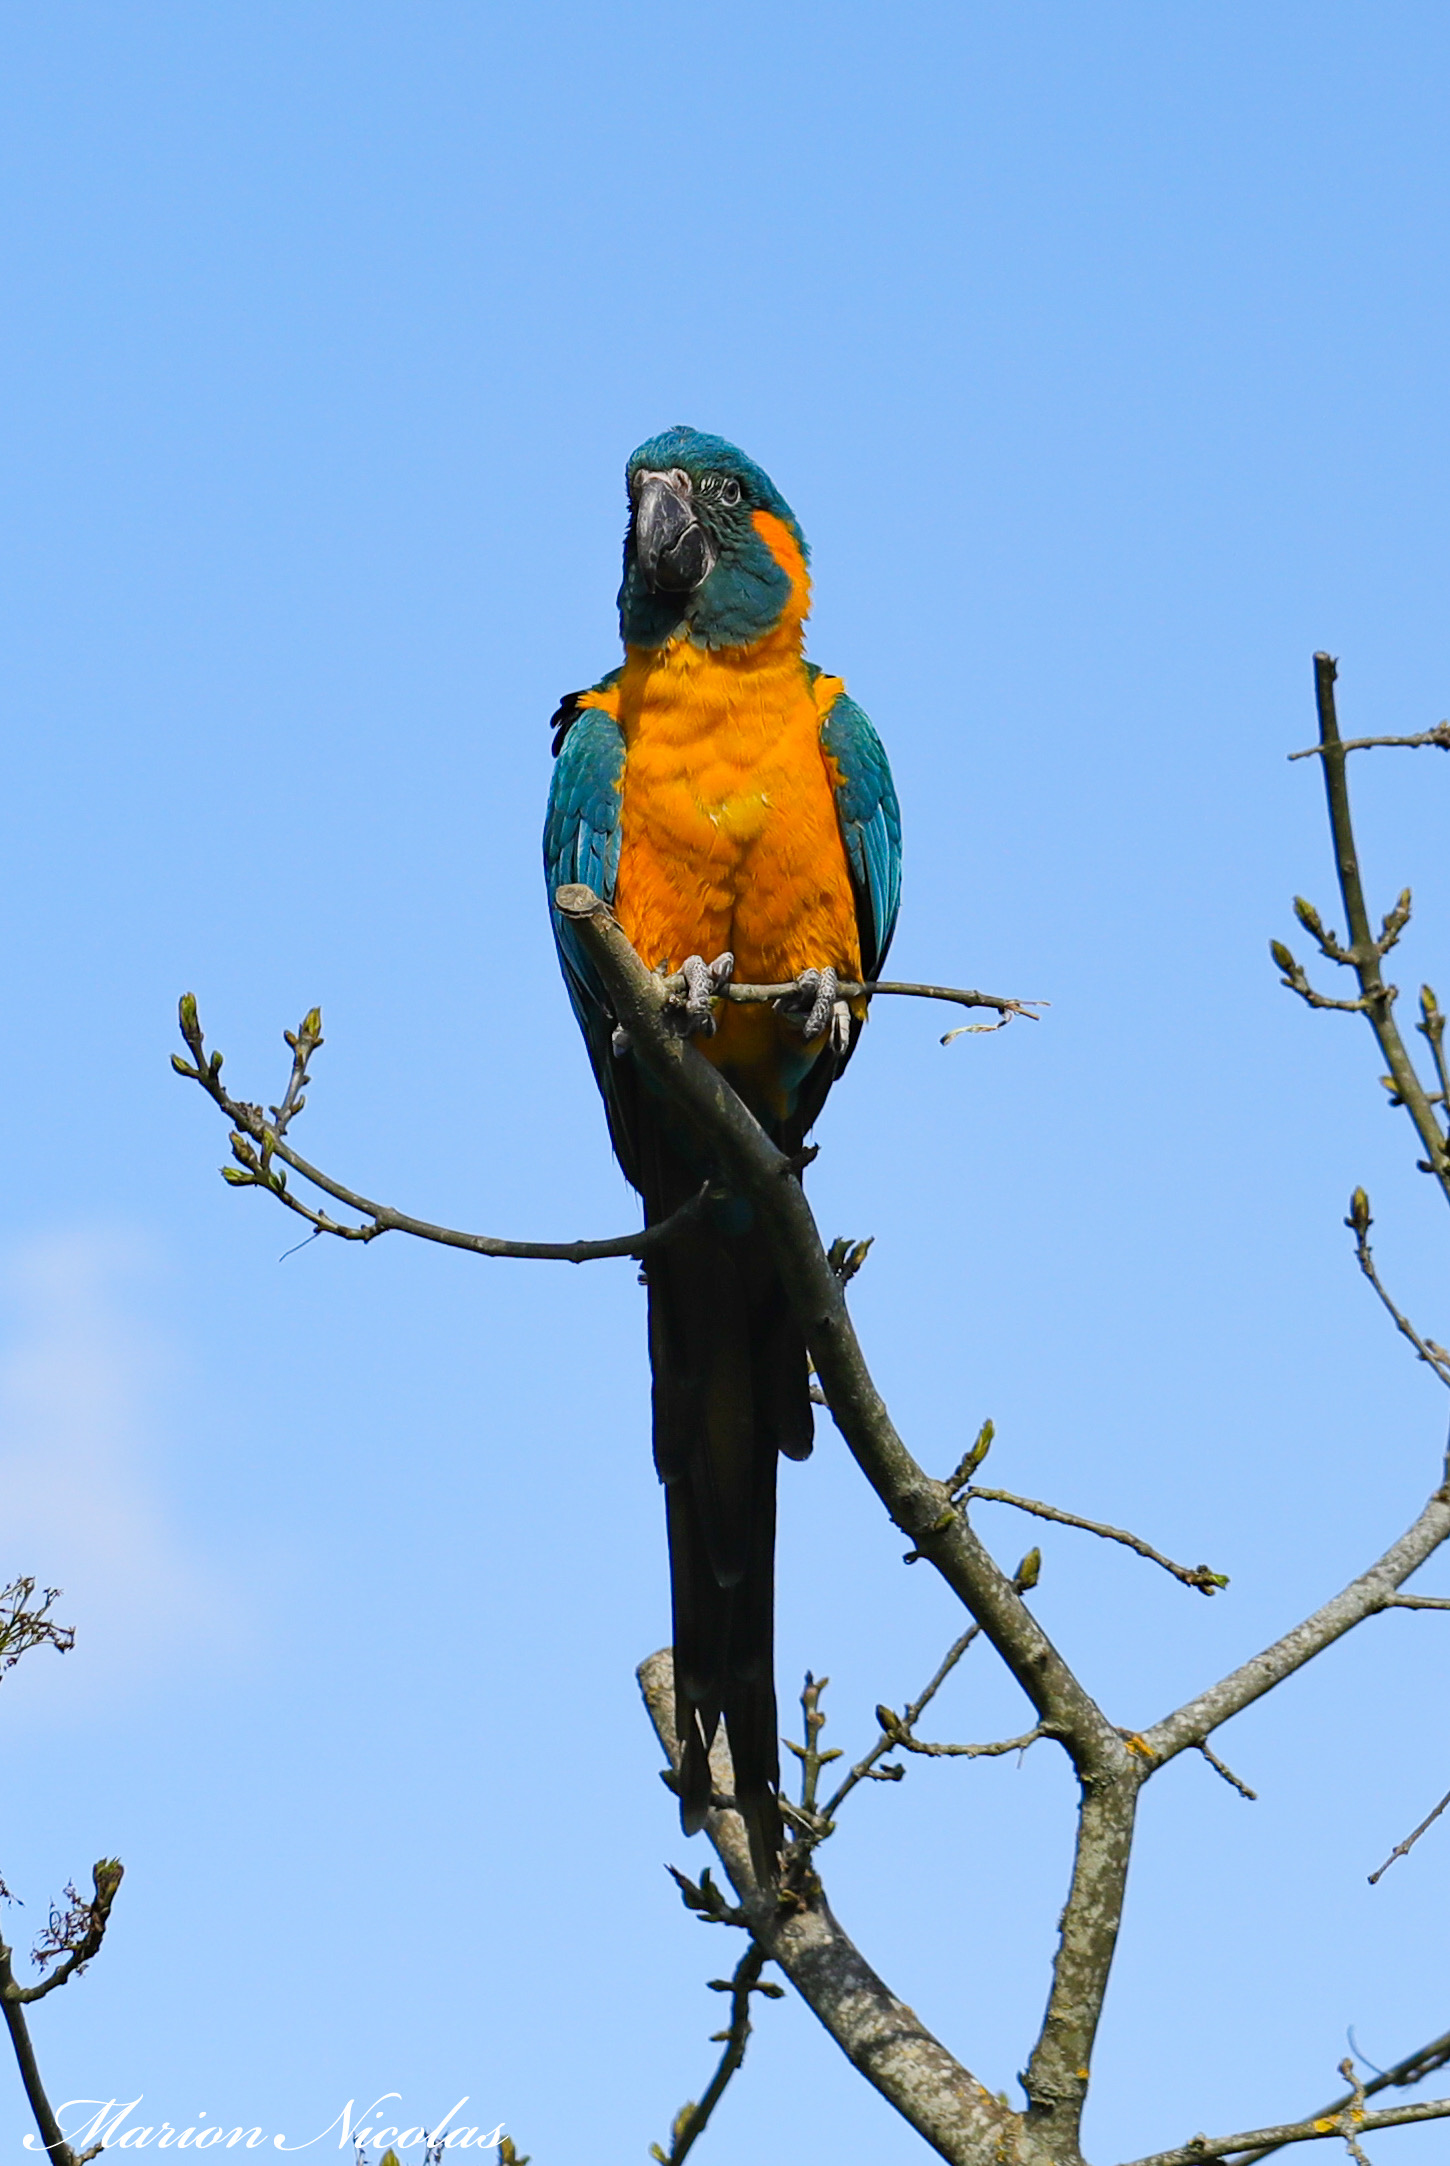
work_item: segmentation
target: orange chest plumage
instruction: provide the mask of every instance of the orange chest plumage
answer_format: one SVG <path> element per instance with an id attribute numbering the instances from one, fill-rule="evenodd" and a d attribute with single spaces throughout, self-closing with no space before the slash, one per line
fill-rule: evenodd
<path id="1" fill-rule="evenodd" d="M 655 653 L 632 653 L 616 689 L 627 756 L 622 780 L 621 849 L 614 908 L 640 954 L 676 969 L 685 954 L 733 952 L 741 979 L 780 983 L 808 967 L 832 963 L 844 977 L 860 974 L 855 909 L 832 786 L 820 740 L 822 706 L 798 654 L 785 645 L 713 653 L 681 643 Z"/>
<path id="2" fill-rule="evenodd" d="M 840 689 L 838 680 L 810 679 L 794 640 L 770 639 L 754 648 L 711 653 L 682 642 L 656 652 L 631 652 L 614 692 L 627 753 L 621 787 L 621 851 L 613 906 L 633 945 L 648 962 L 676 969 L 686 955 L 734 954 L 738 979 L 759 983 L 788 983 L 804 969 L 832 964 L 843 979 L 860 978 L 860 959 L 854 897 L 820 730 L 823 711 Z M 804 1065 L 800 1038 L 769 1009 L 731 1006 L 722 1014 L 717 1037 L 700 1042 L 706 1055 L 732 1071 L 748 1095 L 771 1099 Z"/>

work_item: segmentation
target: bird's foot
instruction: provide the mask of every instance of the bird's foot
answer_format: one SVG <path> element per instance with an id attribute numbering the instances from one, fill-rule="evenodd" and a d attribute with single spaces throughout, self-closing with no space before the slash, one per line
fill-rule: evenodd
<path id="1" fill-rule="evenodd" d="M 846 1016 L 847 1039 L 849 1039 L 849 1009 L 838 998 L 838 973 L 829 965 L 821 969 L 808 968 L 799 974 L 793 991 L 774 1002 L 776 1009 L 799 1030 L 807 1041 L 818 1039 L 831 1027 L 833 1047 L 839 1051 L 839 1010 Z"/>
<path id="2" fill-rule="evenodd" d="M 684 979 L 685 992 L 673 994 L 663 1017 L 682 1036 L 713 1036 L 717 1026 L 713 1002 L 728 987 L 734 972 L 734 955 L 726 952 L 707 965 L 700 955 L 685 957 L 678 974 Z"/>

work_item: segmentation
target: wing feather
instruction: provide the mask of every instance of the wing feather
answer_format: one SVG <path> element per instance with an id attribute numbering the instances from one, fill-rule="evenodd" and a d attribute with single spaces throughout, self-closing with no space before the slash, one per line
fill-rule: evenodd
<path id="1" fill-rule="evenodd" d="M 544 861 L 556 945 L 568 992 L 587 1044 L 600 1086 L 608 1098 L 611 1022 L 601 989 L 572 927 L 553 907 L 553 894 L 562 884 L 583 883 L 612 903 L 621 851 L 620 796 L 626 749 L 617 720 L 602 708 L 577 704 L 584 695 L 569 694 L 554 719 L 556 758 L 544 830 Z"/>
<path id="2" fill-rule="evenodd" d="M 828 708 L 821 725 L 822 742 L 840 778 L 836 786 L 837 809 L 855 892 L 862 950 L 862 967 L 867 980 L 880 975 L 894 933 L 901 896 L 901 821 L 898 801 L 885 751 L 867 714 L 843 691 Z"/>

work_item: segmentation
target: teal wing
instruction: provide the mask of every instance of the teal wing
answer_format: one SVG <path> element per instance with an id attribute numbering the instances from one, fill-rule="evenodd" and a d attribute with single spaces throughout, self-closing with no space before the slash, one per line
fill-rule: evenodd
<path id="1" fill-rule="evenodd" d="M 895 929 L 901 894 L 901 823 L 898 801 L 885 751 L 867 714 L 844 692 L 829 707 L 821 725 L 822 742 L 842 778 L 836 788 L 837 811 L 848 857 L 860 931 L 863 975 L 868 980 L 879 977 Z"/>
<path id="2" fill-rule="evenodd" d="M 601 709 L 580 706 L 581 693 L 567 694 L 553 718 L 555 762 L 543 840 L 544 863 L 556 946 L 566 986 L 602 1091 L 610 1098 L 612 1020 L 600 986 L 571 925 L 553 907 L 553 894 L 562 885 L 581 882 L 612 903 L 621 849 L 620 790 L 625 764 L 625 744 L 617 721 Z M 595 690 L 606 688 L 614 679 L 607 676 Z"/>

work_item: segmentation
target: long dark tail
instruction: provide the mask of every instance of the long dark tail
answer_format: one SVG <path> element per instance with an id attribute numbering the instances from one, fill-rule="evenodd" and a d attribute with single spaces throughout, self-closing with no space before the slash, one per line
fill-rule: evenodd
<path id="1" fill-rule="evenodd" d="M 649 1257 L 648 1274 L 655 1458 L 666 1493 L 672 1588 L 676 1714 L 682 1748 L 681 1817 L 687 1834 L 699 1829 L 712 1798 L 708 1751 L 723 1717 L 733 1763 L 736 1805 L 745 1822 L 757 1875 L 767 1886 L 776 1878 L 783 1835 L 778 1799 L 779 1757 L 773 1652 L 773 1583 L 777 1460 L 780 1453 L 802 1458 L 810 1451 L 812 1430 L 806 1351 L 762 1236 L 757 1231 L 729 1232 L 725 1222 L 692 1227 Z M 670 1179 L 661 1185 L 682 1200 L 690 1186 Z M 663 1216 L 662 1194 L 647 1215 Z"/>

